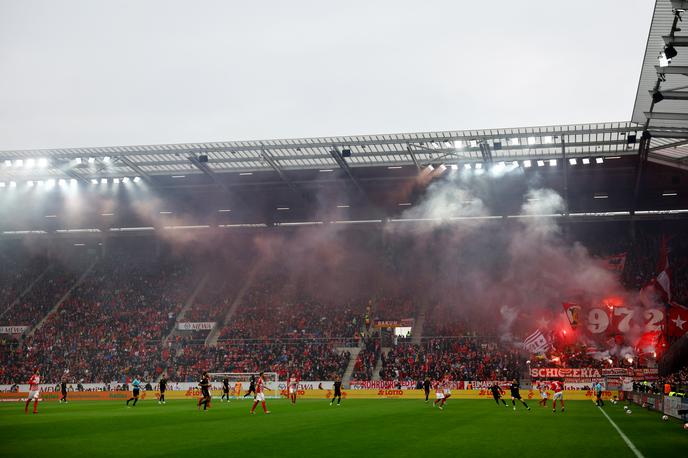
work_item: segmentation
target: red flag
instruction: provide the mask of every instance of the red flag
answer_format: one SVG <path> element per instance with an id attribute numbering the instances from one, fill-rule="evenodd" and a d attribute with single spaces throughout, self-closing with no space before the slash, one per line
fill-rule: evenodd
<path id="1" fill-rule="evenodd" d="M 671 300 L 670 271 L 668 255 L 667 238 L 663 237 L 661 242 L 659 266 L 658 270 L 659 272 L 656 278 L 656 283 L 664 294 L 662 296 L 666 298 L 666 302 Z"/>
<path id="2" fill-rule="evenodd" d="M 688 333 L 688 308 L 674 302 L 671 302 L 668 312 L 669 313 L 668 320 L 668 336 L 680 337 Z"/>
<path id="3" fill-rule="evenodd" d="M 655 301 L 651 300 L 653 296 L 665 303 L 671 301 L 671 272 L 669 264 L 668 254 L 667 237 L 663 236 L 660 247 L 660 253 L 656 276 L 650 280 L 646 286 L 641 289 L 641 299 L 646 305 Z"/>
<path id="4" fill-rule="evenodd" d="M 562 303 L 565 313 L 573 330 L 576 329 L 580 322 L 580 318 L 581 306 L 576 304 L 570 303 Z"/>

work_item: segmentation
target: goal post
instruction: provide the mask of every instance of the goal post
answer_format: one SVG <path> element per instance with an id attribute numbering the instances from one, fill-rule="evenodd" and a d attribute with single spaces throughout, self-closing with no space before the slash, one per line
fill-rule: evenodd
<path id="1" fill-rule="evenodd" d="M 243 373 L 223 372 L 212 372 L 208 374 L 211 378 L 211 385 L 214 390 L 222 390 L 222 380 L 226 377 L 229 381 L 230 396 L 234 399 L 243 399 L 244 394 L 248 391 L 250 385 L 251 377 L 254 377 L 256 381 L 261 373 L 257 372 L 247 372 Z M 265 397 L 269 399 L 280 399 L 279 378 L 277 373 L 273 372 L 263 372 L 265 383 Z M 241 383 L 241 389 L 238 396 L 235 389 L 237 382 Z M 252 399 L 252 396 L 245 398 L 246 399 Z"/>

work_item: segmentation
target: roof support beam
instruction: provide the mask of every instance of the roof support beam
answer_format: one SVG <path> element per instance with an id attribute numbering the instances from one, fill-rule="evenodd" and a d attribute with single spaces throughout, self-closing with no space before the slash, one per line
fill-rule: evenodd
<path id="1" fill-rule="evenodd" d="M 148 181 L 149 185 L 152 181 L 151 176 L 132 161 L 125 156 L 118 156 L 118 160 L 120 161 L 132 170 L 137 175 Z"/>
<path id="2" fill-rule="evenodd" d="M 632 206 L 630 210 L 633 215 L 637 207 L 644 169 L 648 159 L 651 136 L 649 132 L 645 131 L 641 137 L 638 160 L 636 167 L 636 173 Z"/>
<path id="3" fill-rule="evenodd" d="M 666 35 L 661 37 L 667 45 L 671 45 L 675 47 L 688 47 L 688 36 L 678 36 Z"/>
<path id="4" fill-rule="evenodd" d="M 646 119 L 665 120 L 688 121 L 688 113 L 682 113 L 660 112 L 645 112 Z"/>
<path id="5" fill-rule="evenodd" d="M 261 158 L 270 165 L 271 168 L 277 173 L 281 180 L 287 184 L 289 188 L 303 200 L 307 203 L 309 200 L 306 194 L 302 193 L 300 189 L 289 179 L 281 168 L 278 163 L 274 158 L 264 147 L 261 151 Z"/>
<path id="6" fill-rule="evenodd" d="M 410 144 L 408 144 L 407 147 L 407 151 L 413 163 L 417 169 L 418 170 L 420 170 L 421 167 Z"/>
<path id="7" fill-rule="evenodd" d="M 649 150 L 650 153 L 681 146 L 688 144 L 688 140 L 680 140 L 680 141 L 669 143 L 669 144 L 652 147 Z"/>
<path id="8" fill-rule="evenodd" d="M 668 90 L 659 90 L 658 93 L 666 100 L 688 100 L 688 91 Z M 651 95 L 656 91 L 648 91 Z"/>
<path id="9" fill-rule="evenodd" d="M 359 192 L 363 194 L 365 193 L 363 189 L 359 183 L 353 175 L 349 166 L 345 160 L 341 155 L 341 153 L 337 146 L 331 146 L 330 153 L 332 157 L 342 170 L 344 170 L 346 174 L 350 180 L 354 185 Z"/>
<path id="10" fill-rule="evenodd" d="M 656 69 L 657 74 L 662 74 L 664 75 L 669 74 L 684 75 L 688 76 L 688 66 L 671 65 L 673 66 L 662 67 L 660 66 L 655 66 L 655 71 Z"/>
<path id="11" fill-rule="evenodd" d="M 214 183 L 228 193 L 228 189 L 226 186 L 219 178 L 216 173 L 209 168 L 206 163 L 200 162 L 197 157 L 192 155 L 187 158 L 192 164 L 210 178 Z"/>
<path id="12" fill-rule="evenodd" d="M 493 162 L 492 161 L 492 154 L 491 149 L 488 143 L 486 142 L 480 142 L 479 145 L 482 156 L 484 162 L 489 163 Z"/>
<path id="13" fill-rule="evenodd" d="M 658 126 L 653 126 L 648 129 L 653 138 L 667 138 L 684 139 L 688 139 L 688 130 L 683 128 L 677 128 Z"/>

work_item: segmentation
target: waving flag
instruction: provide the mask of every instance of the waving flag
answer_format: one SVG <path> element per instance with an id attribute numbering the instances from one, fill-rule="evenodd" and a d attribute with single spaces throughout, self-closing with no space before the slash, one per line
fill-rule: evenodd
<path id="1" fill-rule="evenodd" d="M 688 333 L 688 308 L 672 301 L 668 310 L 668 335 L 674 337 L 680 337 Z"/>
<path id="2" fill-rule="evenodd" d="M 653 299 L 660 300 L 664 303 L 671 301 L 671 272 L 669 264 L 668 254 L 667 237 L 663 237 L 660 246 L 660 254 L 657 271 L 657 275 L 644 287 L 641 290 L 641 299 L 646 306 L 652 303 Z"/>
<path id="3" fill-rule="evenodd" d="M 525 350 L 533 354 L 542 353 L 548 350 L 551 346 L 551 344 L 545 335 L 538 329 L 536 331 L 526 338 L 523 344 Z"/>
<path id="4" fill-rule="evenodd" d="M 562 303 L 563 308 L 571 326 L 575 331 L 580 322 L 580 318 L 581 306 L 576 304 L 570 303 Z"/>

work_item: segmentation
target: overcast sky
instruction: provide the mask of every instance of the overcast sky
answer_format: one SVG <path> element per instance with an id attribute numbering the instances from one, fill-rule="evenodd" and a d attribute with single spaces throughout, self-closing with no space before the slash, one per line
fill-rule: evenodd
<path id="1" fill-rule="evenodd" d="M 578 0 L 570 3 L 547 0 L 436 1 L 432 0 L 267 1 L 93 0 L 0 0 L 0 150 L 346 135 L 630 120 L 654 4 L 654 0 Z"/>

